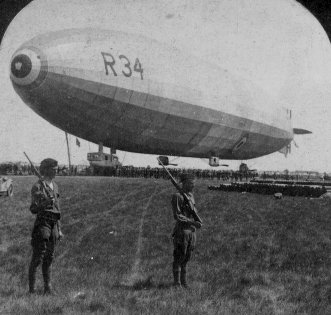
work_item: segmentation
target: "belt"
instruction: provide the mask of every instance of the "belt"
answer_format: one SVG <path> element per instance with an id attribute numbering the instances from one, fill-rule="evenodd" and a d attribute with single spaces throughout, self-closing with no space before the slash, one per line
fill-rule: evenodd
<path id="1" fill-rule="evenodd" d="M 182 223 L 177 223 L 176 227 L 175 225 L 175 230 L 181 230 L 179 231 L 187 230 L 191 230 L 193 232 L 197 231 L 195 230 L 197 229 L 193 226 L 191 225 L 193 224 L 188 223 L 180 222 Z"/>
<path id="2" fill-rule="evenodd" d="M 60 218 L 60 213 L 55 213 L 48 211 L 43 211 L 39 213 L 38 212 L 37 218 L 46 219 L 46 220 L 55 221 L 55 222 L 59 220 Z"/>

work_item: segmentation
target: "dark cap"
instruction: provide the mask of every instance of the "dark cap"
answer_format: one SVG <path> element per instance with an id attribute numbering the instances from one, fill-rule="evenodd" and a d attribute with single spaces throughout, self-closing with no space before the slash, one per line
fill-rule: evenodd
<path id="1" fill-rule="evenodd" d="M 58 166 L 58 162 L 55 160 L 51 158 L 47 158 L 43 160 L 42 160 L 40 164 L 40 169 L 41 169 L 45 170 L 43 169 L 57 168 Z"/>
<path id="2" fill-rule="evenodd" d="M 182 173 L 180 176 L 180 181 L 182 182 L 193 181 L 195 178 L 194 174 L 190 173 Z"/>

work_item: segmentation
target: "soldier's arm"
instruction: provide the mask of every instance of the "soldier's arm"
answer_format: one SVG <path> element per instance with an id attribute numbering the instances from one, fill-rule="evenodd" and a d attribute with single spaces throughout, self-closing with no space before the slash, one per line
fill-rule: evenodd
<path id="1" fill-rule="evenodd" d="M 57 184 L 55 182 L 54 185 L 54 196 L 56 197 L 55 199 L 54 206 L 58 209 L 56 210 L 60 210 L 59 204 L 59 200 L 60 196 Z M 58 231 L 59 235 L 59 239 L 61 240 L 64 236 L 64 233 L 63 235 L 61 227 L 62 225 L 60 219 L 57 222 Z"/>
<path id="2" fill-rule="evenodd" d="M 59 239 L 61 239 L 65 236 L 64 235 L 62 231 L 62 227 L 61 229 L 62 226 L 60 218 L 57 222 L 58 225 Z"/>
<path id="3" fill-rule="evenodd" d="M 192 224 L 197 228 L 199 229 L 203 226 L 202 225 L 201 221 L 197 220 L 198 217 L 199 219 L 198 213 L 197 215 L 197 210 L 195 206 L 195 201 L 193 196 L 188 198 L 189 200 L 189 204 L 185 205 L 191 209 L 188 211 L 193 211 L 196 215 L 197 216 L 193 216 L 192 220 Z"/>
<path id="4" fill-rule="evenodd" d="M 57 222 L 58 231 L 59 235 L 59 238 L 60 240 L 63 239 L 64 235 L 61 228 L 61 223 L 59 219 Z"/>

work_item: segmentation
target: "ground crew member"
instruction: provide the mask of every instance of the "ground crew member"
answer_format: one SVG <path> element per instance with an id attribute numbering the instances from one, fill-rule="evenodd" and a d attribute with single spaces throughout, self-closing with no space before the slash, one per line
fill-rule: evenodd
<path id="1" fill-rule="evenodd" d="M 42 272 L 44 283 L 44 294 L 51 294 L 51 265 L 53 260 L 55 247 L 58 240 L 60 240 L 63 236 L 60 225 L 60 216 L 59 197 L 58 186 L 53 180 L 55 176 L 58 165 L 57 161 L 48 157 L 42 161 L 40 165 L 40 172 L 43 178 L 33 185 L 31 192 L 31 204 L 30 209 L 31 213 L 36 214 L 36 219 L 33 227 L 31 244 L 33 251 L 32 257 L 29 268 L 29 293 L 35 293 L 36 271 L 41 262 L 42 265 Z"/>
<path id="2" fill-rule="evenodd" d="M 174 218 L 176 222 L 172 236 L 173 236 L 174 251 L 173 252 L 173 268 L 174 286 L 182 286 L 187 289 L 187 281 L 186 277 L 187 269 L 187 264 L 190 259 L 196 244 L 196 229 L 201 227 L 201 222 L 195 221 L 189 207 L 184 200 L 183 196 L 179 193 L 177 193 L 172 196 L 172 207 Z M 194 187 L 194 174 L 183 173 L 180 177 L 183 192 L 187 195 L 191 203 L 191 207 L 195 205 L 194 197 L 192 192 Z"/>

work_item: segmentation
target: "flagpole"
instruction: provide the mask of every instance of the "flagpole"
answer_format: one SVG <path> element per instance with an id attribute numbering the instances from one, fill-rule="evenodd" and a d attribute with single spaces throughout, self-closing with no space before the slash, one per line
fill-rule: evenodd
<path id="1" fill-rule="evenodd" d="M 67 132 L 65 132 L 67 147 L 68 156 L 69 168 L 69 175 L 71 175 L 71 162 L 70 153 L 70 149 L 69 145 L 68 136 Z"/>

